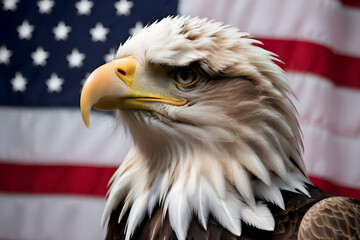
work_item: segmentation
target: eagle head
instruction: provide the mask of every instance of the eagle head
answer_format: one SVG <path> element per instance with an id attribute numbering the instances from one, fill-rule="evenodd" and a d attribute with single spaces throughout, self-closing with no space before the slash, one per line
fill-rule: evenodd
<path id="1" fill-rule="evenodd" d="M 281 69 L 274 63 L 276 56 L 257 45 L 261 44 L 248 35 L 221 23 L 204 19 L 183 17 L 169 17 L 147 26 L 120 46 L 113 61 L 98 68 L 87 79 L 81 95 L 81 112 L 85 123 L 88 127 L 91 107 L 102 110 L 115 110 L 115 117 L 128 128 L 133 137 L 134 144 L 123 162 L 112 178 L 103 220 L 107 219 L 114 209 L 122 205 L 119 221 L 128 213 L 126 236 L 128 240 L 138 225 L 158 207 L 162 210 L 163 216 L 168 216 L 172 228 L 179 239 L 185 239 L 191 218 L 196 218 L 206 230 L 210 214 L 223 226 L 237 236 L 241 236 L 241 221 L 260 229 L 270 230 L 274 229 L 274 219 L 265 202 L 270 202 L 282 208 L 286 207 L 280 190 L 286 190 L 307 194 L 304 184 L 308 182 L 302 159 L 302 142 L 296 111 L 290 99 L 292 93 Z"/>

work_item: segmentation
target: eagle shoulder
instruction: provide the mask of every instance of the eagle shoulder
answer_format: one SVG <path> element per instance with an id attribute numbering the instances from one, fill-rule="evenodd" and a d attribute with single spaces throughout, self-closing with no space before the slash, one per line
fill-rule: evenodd
<path id="1" fill-rule="evenodd" d="M 360 201 L 351 198 L 338 196 L 327 198 L 320 201 L 314 205 L 308 210 L 303 219 L 299 228 L 298 240 L 309 239 L 360 239 Z"/>

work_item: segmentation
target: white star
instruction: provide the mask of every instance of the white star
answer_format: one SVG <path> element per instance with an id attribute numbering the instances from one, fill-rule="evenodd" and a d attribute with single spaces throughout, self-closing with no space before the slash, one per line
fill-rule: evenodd
<path id="1" fill-rule="evenodd" d="M 32 35 L 32 33 L 35 27 L 32 24 L 31 26 L 27 20 L 24 20 L 21 25 L 17 27 L 17 30 L 19 34 L 19 38 L 22 39 L 27 39 L 27 40 L 31 39 Z"/>
<path id="2" fill-rule="evenodd" d="M 72 68 L 77 67 L 81 67 L 83 65 L 83 61 L 85 57 L 85 54 L 79 52 L 78 49 L 73 49 L 71 53 L 72 54 L 67 55 L 66 58 L 69 63 L 69 67 Z"/>
<path id="3" fill-rule="evenodd" d="M 92 36 L 92 41 L 102 41 L 102 42 L 106 41 L 106 34 L 110 33 L 109 32 L 109 29 L 104 27 L 102 24 L 103 23 L 97 23 L 95 27 L 91 29 L 90 28 L 90 33 Z"/>
<path id="4" fill-rule="evenodd" d="M 55 5 L 55 2 L 51 0 L 41 0 L 37 2 L 37 4 L 39 8 L 39 13 L 42 14 L 50 14 L 53 6 Z"/>
<path id="5" fill-rule="evenodd" d="M 11 80 L 12 88 L 14 92 L 24 92 L 26 89 L 27 79 L 23 77 L 23 76 L 20 72 L 16 72 L 15 75 L 16 76 L 12 79 Z"/>
<path id="6" fill-rule="evenodd" d="M 4 45 L 3 44 L 0 48 L 0 63 L 7 65 L 10 61 L 10 57 L 12 56 L 12 51 L 8 50 L 6 46 Z"/>
<path id="7" fill-rule="evenodd" d="M 18 0 L 4 0 L 2 1 L 3 5 L 3 10 L 5 11 L 9 10 L 11 11 L 15 11 L 17 8 L 16 4 L 20 1 Z"/>
<path id="8" fill-rule="evenodd" d="M 135 4 L 131 1 L 124 0 L 120 0 L 120 1 L 114 3 L 114 6 L 117 10 L 117 15 L 122 15 L 129 16 L 130 14 L 130 10 L 134 5 Z"/>
<path id="9" fill-rule="evenodd" d="M 94 3 L 91 1 L 86 0 L 83 0 L 79 1 L 75 3 L 75 7 L 76 7 L 78 11 L 78 15 L 89 15 L 91 12 L 91 8 L 93 7 Z"/>
<path id="10" fill-rule="evenodd" d="M 104 61 L 107 63 L 113 61 L 115 56 L 116 52 L 114 48 L 112 48 L 108 51 L 110 52 L 104 55 Z"/>
<path id="11" fill-rule="evenodd" d="M 137 23 L 136 21 L 135 27 L 134 27 L 130 29 L 129 28 L 129 33 L 130 35 L 134 35 L 142 30 L 144 27 L 142 23 L 138 21 Z"/>
<path id="12" fill-rule="evenodd" d="M 64 22 L 62 21 L 60 21 L 57 26 L 53 28 L 53 32 L 55 35 L 55 39 L 59 41 L 60 40 L 66 40 L 68 37 L 69 32 L 71 31 L 71 27 L 70 26 L 66 26 Z"/>
<path id="13" fill-rule="evenodd" d="M 48 58 L 49 54 L 48 52 L 44 51 L 45 50 L 41 47 L 38 47 L 35 52 L 32 52 L 31 55 L 32 60 L 33 58 L 33 63 L 36 67 L 36 65 L 45 66 L 46 64 L 46 58 Z"/>
<path id="14" fill-rule="evenodd" d="M 49 79 L 46 80 L 46 84 L 48 88 L 48 92 L 61 92 L 62 88 L 62 83 L 63 85 L 64 81 L 61 77 L 60 79 L 56 73 L 52 73 Z"/>

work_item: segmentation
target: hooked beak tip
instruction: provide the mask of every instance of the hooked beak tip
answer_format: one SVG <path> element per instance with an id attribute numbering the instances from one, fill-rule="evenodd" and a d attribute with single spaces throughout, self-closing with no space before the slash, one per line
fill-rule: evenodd
<path id="1" fill-rule="evenodd" d="M 82 118 L 84 123 L 89 130 L 90 127 L 90 110 L 89 108 L 85 110 L 85 109 L 82 108 L 81 111 Z"/>

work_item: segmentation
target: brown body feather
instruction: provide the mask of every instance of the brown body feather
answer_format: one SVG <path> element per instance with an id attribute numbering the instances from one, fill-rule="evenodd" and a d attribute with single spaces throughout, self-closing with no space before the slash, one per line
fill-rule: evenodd
<path id="1" fill-rule="evenodd" d="M 282 192 L 287 209 L 283 210 L 273 204 L 268 204 L 274 216 L 276 222 L 274 231 L 266 231 L 258 229 L 242 223 L 242 233 L 240 237 L 234 235 L 224 228 L 212 217 L 209 218 L 207 231 L 201 226 L 197 218 L 193 218 L 187 236 L 187 240 L 226 240 L 245 239 L 249 240 L 262 239 L 360 239 L 360 203 L 356 200 L 344 197 L 333 197 L 329 194 L 314 186 L 307 186 L 311 197 L 301 194 L 285 191 Z M 150 217 L 146 216 L 142 223 L 135 231 L 132 239 L 151 240 L 177 240 L 176 234 L 171 228 L 169 220 L 167 216 L 163 219 L 162 210 L 159 206 Z M 119 224 L 118 217 L 122 207 L 121 204 L 112 214 L 109 221 L 108 230 L 106 240 L 125 239 L 125 231 L 128 212 Z"/>
<path id="2" fill-rule="evenodd" d="M 326 198 L 310 208 L 305 215 L 301 224 L 301 229 L 300 227 L 298 240 L 315 239 L 323 240 L 328 239 L 360 239 L 360 201 L 350 198 L 337 196 L 335 197 Z"/>

